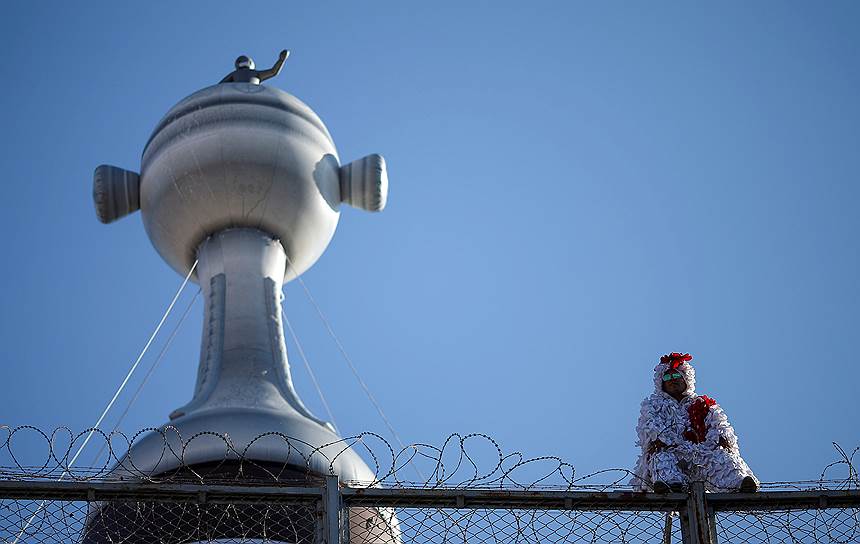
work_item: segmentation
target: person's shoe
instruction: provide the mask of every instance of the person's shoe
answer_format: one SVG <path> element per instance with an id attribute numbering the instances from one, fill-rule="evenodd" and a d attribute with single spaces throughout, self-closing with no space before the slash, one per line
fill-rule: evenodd
<path id="1" fill-rule="evenodd" d="M 671 490 L 670 486 L 666 482 L 660 481 L 655 481 L 653 485 L 653 489 L 655 493 L 662 494 L 668 494 Z"/>
<path id="2" fill-rule="evenodd" d="M 739 492 L 744 493 L 753 493 L 757 492 L 759 488 L 759 484 L 751 476 L 747 476 L 743 478 L 743 479 L 739 487 Z"/>
<path id="3" fill-rule="evenodd" d="M 677 482 L 679 483 L 673 483 L 669 484 L 670 490 L 673 492 L 678 493 L 682 493 L 685 491 L 685 487 L 683 483 Z"/>
<path id="4" fill-rule="evenodd" d="M 680 493 L 684 492 L 684 484 L 679 482 L 673 482 L 669 483 L 659 480 L 654 482 L 653 487 L 655 493 L 662 494 L 670 493 L 671 492 Z"/>

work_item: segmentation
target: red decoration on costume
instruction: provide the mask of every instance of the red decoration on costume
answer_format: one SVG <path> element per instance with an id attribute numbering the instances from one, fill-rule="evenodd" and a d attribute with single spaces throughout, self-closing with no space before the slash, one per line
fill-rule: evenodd
<path id="1" fill-rule="evenodd" d="M 671 370 L 677 369 L 683 364 L 692 360 L 693 358 L 689 353 L 683 354 L 676 352 L 672 352 L 671 354 L 665 355 L 661 357 L 660 361 L 664 364 L 669 364 Z"/>
<path id="2" fill-rule="evenodd" d="M 707 415 L 710 407 L 716 404 L 715 400 L 703 394 L 695 400 L 688 408 L 688 413 L 691 429 L 684 432 L 684 437 L 691 442 L 698 444 L 704 441 L 708 431 L 705 421 Z"/>

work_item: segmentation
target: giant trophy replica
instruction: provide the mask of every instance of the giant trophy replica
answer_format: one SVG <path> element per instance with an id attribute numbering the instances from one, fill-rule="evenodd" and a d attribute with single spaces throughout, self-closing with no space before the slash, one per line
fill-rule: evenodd
<path id="1" fill-rule="evenodd" d="M 295 96 L 259 83 L 278 73 L 288 53 L 284 51 L 273 69 L 258 73 L 249 57 L 237 58 L 235 71 L 218 84 L 197 91 L 173 106 L 156 126 L 143 151 L 140 174 L 107 165 L 98 166 L 94 175 L 94 198 L 99 219 L 107 224 L 139 209 L 146 232 L 158 253 L 174 270 L 199 284 L 206 304 L 197 382 L 191 402 L 171 412 L 169 424 L 137 440 L 113 469 L 115 473 L 155 475 L 215 475 L 222 481 L 237 477 L 318 482 L 333 473 L 342 481 L 374 481 L 375 475 L 355 452 L 342 446 L 331 425 L 314 417 L 304 406 L 292 386 L 282 328 L 281 285 L 303 273 L 321 256 L 334 234 L 342 202 L 369 211 L 382 211 L 387 199 L 387 177 L 383 157 L 373 154 L 341 167 L 332 138 L 319 117 Z M 188 542 L 203 539 L 195 530 L 195 520 L 165 509 L 170 528 L 141 527 L 142 521 L 128 522 L 129 512 L 115 505 L 90 515 L 84 542 Z M 252 511 L 234 510 L 237 537 L 279 542 L 313 541 L 309 522 L 298 520 L 271 520 L 264 525 Z M 390 526 L 389 531 L 352 531 L 350 542 L 400 542 L 396 517 L 376 509 L 372 512 L 351 512 Z M 200 432 L 229 437 L 230 448 L 222 440 Z"/>

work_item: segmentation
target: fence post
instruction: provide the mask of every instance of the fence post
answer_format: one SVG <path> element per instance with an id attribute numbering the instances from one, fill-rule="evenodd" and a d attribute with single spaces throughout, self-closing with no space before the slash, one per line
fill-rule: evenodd
<path id="1" fill-rule="evenodd" d="M 339 544 L 341 531 L 340 521 L 341 499 L 338 476 L 326 476 L 324 503 L 323 538 L 324 544 Z"/>
<path id="2" fill-rule="evenodd" d="M 698 537 L 698 525 L 695 513 L 695 509 L 692 505 L 692 493 L 688 497 L 685 507 L 679 512 L 680 518 L 680 525 L 683 544 L 700 544 Z"/>
<path id="3" fill-rule="evenodd" d="M 706 515 L 708 522 L 709 532 L 711 539 L 712 544 L 717 544 L 717 529 L 716 516 L 714 508 L 706 504 Z"/>
<path id="4" fill-rule="evenodd" d="M 686 508 L 681 514 L 681 525 L 683 541 L 686 544 L 716 544 L 716 537 L 715 516 L 712 509 L 708 509 L 706 503 L 704 482 L 691 482 Z"/>
<path id="5" fill-rule="evenodd" d="M 672 540 L 672 529 L 674 514 L 674 512 L 666 512 L 665 517 L 664 523 L 663 540 L 662 544 L 671 544 Z"/>

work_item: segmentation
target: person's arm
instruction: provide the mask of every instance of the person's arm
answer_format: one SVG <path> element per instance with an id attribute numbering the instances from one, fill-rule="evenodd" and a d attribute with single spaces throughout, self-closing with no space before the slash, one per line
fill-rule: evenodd
<path id="1" fill-rule="evenodd" d="M 673 435 L 671 422 L 662 417 L 659 406 L 655 404 L 659 399 L 653 395 L 641 401 L 640 414 L 636 430 L 639 444 L 644 454 L 648 456 L 675 446 L 678 441 L 673 439 Z"/>
<path id="2" fill-rule="evenodd" d="M 705 421 L 708 431 L 706 436 L 705 443 L 714 449 L 721 448 L 731 451 L 737 447 L 737 439 L 733 429 L 726 416 L 719 404 L 715 404 L 709 408 Z"/>
<path id="3" fill-rule="evenodd" d="M 273 67 L 267 70 L 259 71 L 258 76 L 261 82 L 268 79 L 272 78 L 278 75 L 280 72 L 286 59 L 288 58 L 289 54 L 289 50 L 282 50 L 277 61 L 275 63 Z"/>

